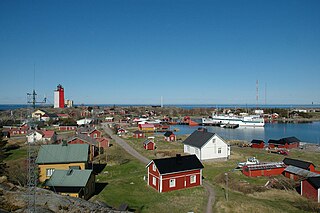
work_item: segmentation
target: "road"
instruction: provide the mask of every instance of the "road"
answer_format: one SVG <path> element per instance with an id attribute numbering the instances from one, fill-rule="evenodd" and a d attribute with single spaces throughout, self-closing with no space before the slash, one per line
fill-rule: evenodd
<path id="1" fill-rule="evenodd" d="M 102 126 L 102 127 L 107 134 L 119 145 L 127 152 L 131 155 L 136 158 L 141 162 L 145 164 L 148 164 L 151 160 L 145 157 L 138 152 L 134 149 L 121 138 L 113 133 L 113 131 L 109 128 L 107 123 L 103 123 Z M 204 188 L 207 190 L 208 194 L 208 200 L 206 208 L 205 213 L 211 213 L 213 212 L 212 207 L 212 205 L 215 201 L 215 195 L 213 187 L 206 181 L 204 179 L 203 184 Z"/>

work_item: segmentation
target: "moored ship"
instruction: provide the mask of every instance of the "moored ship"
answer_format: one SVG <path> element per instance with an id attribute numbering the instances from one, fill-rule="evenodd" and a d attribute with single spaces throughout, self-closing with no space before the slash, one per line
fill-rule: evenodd
<path id="1" fill-rule="evenodd" d="M 202 125 L 224 125 L 228 124 L 237 125 L 244 127 L 264 127 L 265 124 L 264 119 L 259 116 L 255 115 L 242 116 L 228 115 L 221 115 L 213 114 L 212 117 L 206 118 L 202 118 Z"/>

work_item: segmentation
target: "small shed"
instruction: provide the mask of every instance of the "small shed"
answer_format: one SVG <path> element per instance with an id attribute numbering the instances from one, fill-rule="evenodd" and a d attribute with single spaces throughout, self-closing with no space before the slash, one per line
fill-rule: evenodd
<path id="1" fill-rule="evenodd" d="M 145 136 L 144 132 L 137 130 L 132 133 L 134 134 L 133 137 L 136 138 L 144 138 Z"/>
<path id="2" fill-rule="evenodd" d="M 251 148 L 257 148 L 261 149 L 264 148 L 264 141 L 262 140 L 257 140 L 255 139 L 251 141 Z"/>
<path id="3" fill-rule="evenodd" d="M 305 169 L 300 168 L 295 166 L 290 165 L 283 171 L 283 175 L 286 177 L 296 181 L 297 180 L 306 179 L 304 178 L 319 176 L 319 174 L 314 172 L 309 171 Z"/>
<path id="4" fill-rule="evenodd" d="M 155 144 L 152 140 L 148 139 L 145 141 L 144 141 L 143 145 L 146 150 L 154 150 L 155 148 Z"/>
<path id="5" fill-rule="evenodd" d="M 270 176 L 281 175 L 284 170 L 286 167 L 286 165 L 282 162 L 277 162 L 273 163 L 270 163 L 254 165 L 247 165 L 242 167 L 242 173 L 247 176 L 251 177 Z"/>
<path id="6" fill-rule="evenodd" d="M 313 163 L 301 160 L 289 158 L 285 158 L 283 161 L 283 163 L 284 163 L 288 166 L 290 165 L 303 169 L 313 172 L 315 171 L 315 165 Z"/>
<path id="7" fill-rule="evenodd" d="M 279 140 L 274 140 L 272 139 L 268 141 L 268 147 L 271 148 L 287 148 L 285 149 L 298 148 L 299 146 L 301 141 L 295 137 L 285 137 L 287 138 L 282 138 Z"/>
<path id="8" fill-rule="evenodd" d="M 172 131 L 169 131 L 165 132 L 164 136 L 164 140 L 167 141 L 171 142 L 172 141 L 176 141 L 176 136 Z"/>
<path id="9" fill-rule="evenodd" d="M 312 199 L 319 203 L 320 203 L 320 176 L 316 176 L 318 177 L 310 177 L 302 181 L 301 182 L 301 195 L 310 199 Z"/>

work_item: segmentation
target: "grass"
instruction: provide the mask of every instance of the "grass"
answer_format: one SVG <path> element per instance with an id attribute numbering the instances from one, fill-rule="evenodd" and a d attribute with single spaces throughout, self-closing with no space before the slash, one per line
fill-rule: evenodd
<path id="1" fill-rule="evenodd" d="M 203 212 L 206 201 L 206 197 L 204 189 L 200 187 L 176 191 L 173 192 L 159 193 L 155 190 L 147 185 L 146 181 L 142 178 L 148 174 L 144 164 L 142 164 L 129 155 L 116 144 L 113 145 L 108 152 L 111 161 L 105 168 L 103 172 L 96 177 L 97 182 L 107 183 L 107 186 L 97 195 L 92 198 L 92 200 L 101 200 L 114 207 L 119 207 L 120 204 L 125 203 L 129 205 L 129 208 L 134 210 L 137 212 L 152 212 L 156 213 L 171 212 L 186 212 L 190 211 L 199 212 Z M 123 158 L 127 160 L 119 160 L 112 156 L 114 156 Z"/>
<path id="2" fill-rule="evenodd" d="M 5 159 L 4 158 L 4 162 L 6 162 L 25 159 L 27 158 L 27 146 L 23 146 L 18 149 L 12 150 L 7 153 L 11 154 Z"/>

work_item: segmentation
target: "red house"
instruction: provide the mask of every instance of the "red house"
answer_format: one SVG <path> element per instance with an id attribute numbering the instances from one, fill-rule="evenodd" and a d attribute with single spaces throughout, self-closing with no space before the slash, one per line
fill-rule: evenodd
<path id="1" fill-rule="evenodd" d="M 316 176 L 318 177 L 310 177 L 302 181 L 301 182 L 301 195 L 310 199 L 312 199 L 318 202 L 319 204 L 320 200 L 320 176 Z"/>
<path id="2" fill-rule="evenodd" d="M 262 140 L 252 140 L 251 143 L 251 148 L 257 148 L 261 149 L 264 148 L 264 141 Z"/>
<path id="3" fill-rule="evenodd" d="M 82 127 L 84 128 L 79 128 L 77 132 L 81 134 L 84 134 L 92 138 L 100 138 L 102 134 L 101 131 L 97 130 L 96 128 L 88 127 Z"/>
<path id="4" fill-rule="evenodd" d="M 89 144 L 90 146 L 90 160 L 93 160 L 93 157 L 97 155 L 99 150 L 98 149 L 99 145 L 97 140 L 88 136 L 84 134 L 77 134 L 75 137 L 71 138 L 67 141 L 69 145 L 70 144 Z"/>
<path id="5" fill-rule="evenodd" d="M 288 138 L 283 138 L 279 140 L 269 140 L 268 143 L 268 147 L 271 148 L 284 148 L 288 149 L 293 148 L 298 148 L 300 144 L 300 140 L 295 137 L 286 137 Z"/>
<path id="6" fill-rule="evenodd" d="M 57 128 L 61 131 L 72 131 L 72 130 L 76 131 L 77 130 L 77 126 L 60 126 Z"/>
<path id="7" fill-rule="evenodd" d="M 159 192 L 164 192 L 182 189 L 202 185 L 202 170 L 204 167 L 197 157 L 193 155 L 184 156 L 178 155 L 175 157 L 151 160 L 146 167 L 148 170 L 148 185 L 155 189 Z"/>
<path id="8" fill-rule="evenodd" d="M 251 177 L 270 176 L 281 175 L 284 170 L 286 167 L 286 165 L 285 164 L 281 162 L 276 162 L 278 163 L 269 163 L 265 164 L 251 165 L 243 166 L 242 169 L 242 173 L 247 176 Z"/>
<path id="9" fill-rule="evenodd" d="M 176 135 L 171 131 L 167 131 L 166 133 L 165 131 L 164 138 L 165 141 L 170 141 L 168 142 L 172 141 L 176 141 Z"/>
<path id="10" fill-rule="evenodd" d="M 109 147 L 109 143 L 108 139 L 107 139 L 104 137 L 100 138 L 96 138 L 97 142 L 98 140 L 99 146 L 100 147 L 101 147 L 105 149 L 108 147 Z"/>
<path id="11" fill-rule="evenodd" d="M 134 133 L 133 137 L 136 138 L 144 138 L 145 137 L 144 132 L 137 130 L 132 133 Z"/>
<path id="12" fill-rule="evenodd" d="M 149 140 L 144 141 L 144 143 L 143 144 L 145 149 L 148 150 L 154 150 L 155 148 L 155 143 L 151 140 L 147 139 Z"/>
<path id="13" fill-rule="evenodd" d="M 314 176 L 318 175 L 315 172 L 315 166 L 313 163 L 300 160 L 296 159 L 286 158 L 282 161 L 287 165 L 287 168 L 284 170 L 283 175 L 288 178 L 295 180 L 300 180 L 298 179 L 305 178 Z"/>

